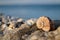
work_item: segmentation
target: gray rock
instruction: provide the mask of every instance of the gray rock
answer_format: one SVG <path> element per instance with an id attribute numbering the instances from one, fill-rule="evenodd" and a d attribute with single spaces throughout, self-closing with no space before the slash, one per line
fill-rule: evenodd
<path id="1" fill-rule="evenodd" d="M 54 35 L 50 34 L 49 36 L 48 32 L 38 31 L 40 30 L 36 31 L 33 33 L 26 39 L 24 40 L 55 40 Z M 52 36 L 51 37 L 51 35 L 52 35 Z"/>
<path id="2" fill-rule="evenodd" d="M 7 28 L 3 31 L 4 35 L 2 40 L 22 40 L 21 35 L 23 34 L 20 32 L 21 31 L 17 29 L 19 28 L 11 29 Z"/>
<path id="3" fill-rule="evenodd" d="M 9 29 L 9 27 L 7 27 L 3 33 L 4 33 L 4 36 L 2 40 L 22 40 L 22 35 L 24 35 L 30 28 L 25 24 L 23 24 L 23 26 L 22 24 L 20 28 Z"/>

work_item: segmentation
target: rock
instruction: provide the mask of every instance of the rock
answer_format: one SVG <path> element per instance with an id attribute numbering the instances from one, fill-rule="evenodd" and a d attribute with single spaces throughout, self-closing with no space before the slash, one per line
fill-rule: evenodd
<path id="1" fill-rule="evenodd" d="M 0 20 L 0 25 L 1 27 L 2 23 Z"/>
<path id="2" fill-rule="evenodd" d="M 18 22 L 15 24 L 15 28 L 19 28 L 23 23 L 24 25 L 24 22 Z"/>
<path id="3" fill-rule="evenodd" d="M 60 34 L 59 34 L 55 36 L 55 40 L 60 40 Z"/>
<path id="4" fill-rule="evenodd" d="M 55 30 L 47 33 L 49 34 L 49 35 L 53 37 L 54 34 L 55 40 L 60 40 L 60 27 L 59 27 Z"/>
<path id="5" fill-rule="evenodd" d="M 16 32 L 12 30 L 9 31 L 11 32 L 7 32 L 4 36 L 2 40 L 22 40 L 21 37 L 20 33 L 19 32 L 19 31 Z"/>
<path id="6" fill-rule="evenodd" d="M 22 35 L 24 33 L 29 34 L 37 30 L 36 26 L 35 25 L 31 26 L 26 25 L 28 24 L 23 24 L 19 27 L 21 28 L 17 28 L 22 32 Z"/>
<path id="7" fill-rule="evenodd" d="M 31 33 L 31 35 L 28 35 L 25 40 L 60 40 L 60 27 L 57 28 L 57 29 L 53 31 L 45 32 L 41 30 L 37 30 L 37 31 Z"/>
<path id="8" fill-rule="evenodd" d="M 8 26 L 3 33 L 4 33 L 4 35 L 3 40 L 22 40 L 21 36 L 22 38 L 22 34 L 23 36 L 28 30 L 29 32 L 30 27 L 28 25 L 24 24 L 22 25 L 20 26 L 22 27 L 10 29 Z"/>
<path id="9" fill-rule="evenodd" d="M 19 28 L 19 25 L 20 27 L 23 23 L 24 25 L 24 20 L 22 19 L 17 19 L 19 20 L 15 21 L 14 20 L 10 22 L 10 23 L 9 27 L 13 29 L 14 28 Z"/>
<path id="10" fill-rule="evenodd" d="M 6 30 L 4 29 L 8 26 L 6 24 L 2 24 L 1 29 L 1 31 Z"/>
<path id="11" fill-rule="evenodd" d="M 12 29 L 15 28 L 16 21 L 15 23 L 15 21 L 11 21 L 9 27 L 10 28 Z"/>
<path id="12" fill-rule="evenodd" d="M 35 24 L 31 26 L 30 26 L 26 24 L 24 24 L 28 26 L 28 30 L 23 36 L 22 34 L 22 39 L 25 40 L 29 35 L 37 30 L 38 30 L 36 26 L 36 24 Z"/>
<path id="13" fill-rule="evenodd" d="M 25 23 L 23 22 L 26 21 L 21 18 L 17 19 L 17 20 L 14 27 L 16 28 L 20 28 L 18 27 L 20 26 Z"/>
<path id="14" fill-rule="evenodd" d="M 30 35 L 26 34 L 22 36 L 22 39 L 24 40 Z"/>
<path id="15" fill-rule="evenodd" d="M 38 33 L 40 32 L 38 31 L 37 31 L 33 33 L 25 40 L 38 40 L 39 38 L 39 36 L 38 35 L 43 32 Z"/>
<path id="16" fill-rule="evenodd" d="M 59 34 L 60 34 L 60 27 L 59 27 L 55 30 L 50 32 L 53 33 L 54 33 L 55 36 Z"/>
<path id="17" fill-rule="evenodd" d="M 0 35 L 0 40 L 4 39 L 2 38 L 4 37 Z"/>
<path id="18" fill-rule="evenodd" d="M 41 30 L 47 31 L 54 30 L 53 22 L 49 17 L 43 16 L 39 18 L 36 23 L 38 29 L 43 29 Z"/>
<path id="19" fill-rule="evenodd" d="M 38 30 L 36 26 L 37 25 L 33 25 L 23 36 L 22 34 L 22 39 L 24 40 L 30 35 L 32 35 L 30 34 Z"/>
<path id="20" fill-rule="evenodd" d="M 20 35 L 19 31 L 15 31 L 18 29 L 12 29 L 8 27 L 7 26 L 3 32 L 4 36 L 3 36 L 2 40 L 20 40 L 21 39 L 21 35 Z"/>
<path id="21" fill-rule="evenodd" d="M 58 31 L 56 32 L 60 34 L 60 26 L 56 29 Z"/>
<path id="22" fill-rule="evenodd" d="M 31 27 L 27 33 L 26 34 L 30 35 L 32 33 L 38 30 L 39 29 L 35 26 L 37 25 L 35 25 L 31 26 Z"/>
<path id="23" fill-rule="evenodd" d="M 24 40 L 55 40 L 55 38 L 53 34 L 50 34 L 49 36 L 48 32 L 46 32 L 38 30 L 39 31 L 36 31 L 27 37 L 28 38 Z"/>
<path id="24" fill-rule="evenodd" d="M 4 36 L 2 31 L 0 31 L 0 40 L 4 39 L 3 38 L 3 36 Z"/>
<path id="25" fill-rule="evenodd" d="M 12 29 L 16 27 L 14 27 L 15 25 L 14 24 L 10 24 L 9 27 L 10 28 Z"/>
<path id="26" fill-rule="evenodd" d="M 9 33 L 13 31 L 14 30 L 8 27 L 6 27 L 4 31 L 3 29 L 3 33 L 4 35 Z"/>

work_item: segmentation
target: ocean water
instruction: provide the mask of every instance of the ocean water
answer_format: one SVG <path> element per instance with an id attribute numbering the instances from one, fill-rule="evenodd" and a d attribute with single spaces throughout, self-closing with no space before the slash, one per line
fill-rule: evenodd
<path id="1" fill-rule="evenodd" d="M 35 18 L 39 18 L 41 16 L 47 16 L 54 20 L 60 20 L 60 5 L 0 5 L 0 13 L 4 13 L 6 15 L 17 17 L 26 18 L 24 19 Z"/>

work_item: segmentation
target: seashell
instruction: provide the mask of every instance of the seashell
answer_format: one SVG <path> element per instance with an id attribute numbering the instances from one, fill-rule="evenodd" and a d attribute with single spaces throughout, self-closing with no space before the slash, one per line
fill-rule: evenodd
<path id="1" fill-rule="evenodd" d="M 43 16 L 39 18 L 36 23 L 38 29 L 41 29 L 45 31 L 49 31 L 54 29 L 53 24 L 53 22 L 49 17 Z"/>
<path id="2" fill-rule="evenodd" d="M 25 21 L 21 18 L 16 21 L 18 22 L 23 22 Z"/>
<path id="3" fill-rule="evenodd" d="M 34 25 L 36 23 L 36 19 L 30 19 L 25 22 L 25 23 L 30 26 Z"/>

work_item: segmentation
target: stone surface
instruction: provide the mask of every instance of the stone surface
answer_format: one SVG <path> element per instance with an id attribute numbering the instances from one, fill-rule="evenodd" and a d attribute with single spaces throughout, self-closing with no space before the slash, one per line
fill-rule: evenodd
<path id="1" fill-rule="evenodd" d="M 39 30 L 36 28 L 36 24 L 34 27 L 33 25 L 31 29 L 28 25 L 24 24 L 22 24 L 21 27 L 13 29 L 8 29 L 8 27 L 5 31 L 4 30 L 5 34 L 1 36 L 0 34 L 0 40 L 60 40 L 60 27 L 59 27 L 55 30 L 54 31 L 44 32 L 43 30 Z"/>
<path id="2" fill-rule="evenodd" d="M 9 29 L 9 27 L 5 29 L 3 33 L 4 33 L 3 39 L 1 40 L 22 40 L 21 36 L 22 38 L 22 34 L 23 35 L 28 31 L 29 27 L 28 25 L 24 24 L 23 25 L 22 24 L 20 28 Z"/>
<path id="3" fill-rule="evenodd" d="M 26 40 L 55 40 L 54 35 L 52 34 L 49 35 L 48 32 L 38 31 L 40 30 L 36 31 L 29 36 Z"/>

